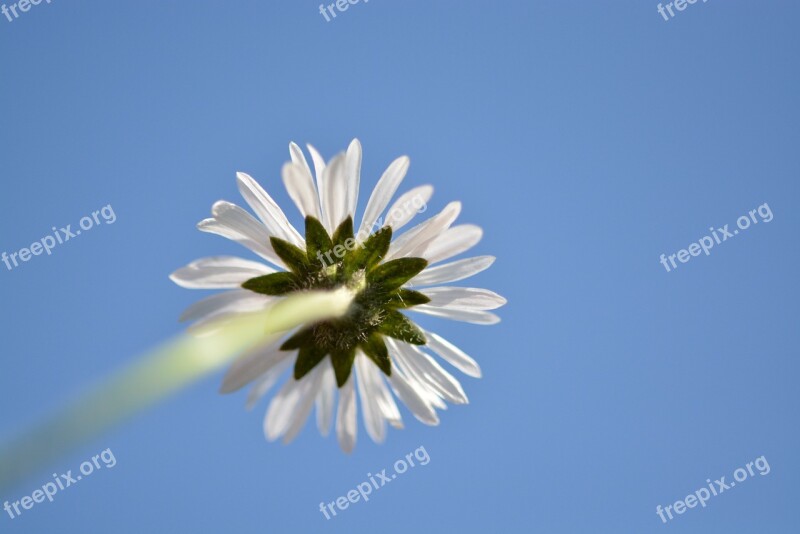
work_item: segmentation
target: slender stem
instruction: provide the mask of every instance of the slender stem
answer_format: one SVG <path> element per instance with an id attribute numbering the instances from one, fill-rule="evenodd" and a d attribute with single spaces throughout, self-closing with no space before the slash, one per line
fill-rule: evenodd
<path id="1" fill-rule="evenodd" d="M 352 294 L 343 289 L 335 291 L 298 293 L 281 300 L 266 310 L 215 323 L 193 334 L 184 334 L 145 354 L 127 368 L 113 375 L 33 428 L 0 448 L 0 490 L 18 483 L 76 445 L 93 437 L 132 414 L 158 401 L 172 393 L 231 362 L 244 351 L 273 340 L 282 333 L 303 324 L 343 315 L 352 301 Z"/>

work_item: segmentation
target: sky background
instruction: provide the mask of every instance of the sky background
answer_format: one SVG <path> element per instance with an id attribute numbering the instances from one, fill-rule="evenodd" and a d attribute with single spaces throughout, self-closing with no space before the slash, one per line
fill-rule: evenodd
<path id="1" fill-rule="evenodd" d="M 5 439 L 182 329 L 177 316 L 205 293 L 178 288 L 166 276 L 199 256 L 248 253 L 235 244 L 194 229 L 218 198 L 240 203 L 234 172 L 250 172 L 300 222 L 278 176 L 291 140 L 312 143 L 329 158 L 358 136 L 364 147 L 361 204 L 391 159 L 407 153 L 413 162 L 402 190 L 429 182 L 435 186 L 431 214 L 455 198 L 464 204 L 460 221 L 482 225 L 485 238 L 472 252 L 498 256 L 494 267 L 463 285 L 492 288 L 509 299 L 500 324 L 489 328 L 415 316 L 475 357 L 484 369 L 481 381 L 460 375 L 471 404 L 449 407 L 436 428 L 424 426 L 403 409 L 406 428 L 376 446 L 360 427 L 356 451 L 348 457 L 332 437 L 321 438 L 311 420 L 294 444 L 266 443 L 261 430 L 266 401 L 247 413 L 244 393 L 219 396 L 220 372 L 67 455 L 0 497 L 14 501 L 108 447 L 118 465 L 101 470 L 14 520 L 0 514 L 1 533 L 276 532 L 796 532 L 800 469 L 797 248 L 800 157 L 797 2 L 699 1 L 665 22 L 652 2 L 440 2 L 377 0 L 355 5 L 327 23 L 313 1 L 72 2 L 58 0 L 33 7 L 12 23 L 0 17 L 0 251 L 14 252 L 110 203 L 118 217 L 10 271 L 0 264 L 0 316 L 2 348 L 0 439 Z M 317 509 L 422 445 L 431 459 L 328 521 Z M 775 218 L 761 222 L 669 273 L 658 261 L 766 202 Z M 763 455 L 771 468 L 663 525 L 655 509 L 672 503 Z"/>

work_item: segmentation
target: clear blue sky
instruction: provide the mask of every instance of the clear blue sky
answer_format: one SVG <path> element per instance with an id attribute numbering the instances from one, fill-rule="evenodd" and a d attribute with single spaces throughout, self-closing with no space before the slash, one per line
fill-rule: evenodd
<path id="1" fill-rule="evenodd" d="M 178 314 L 203 294 L 172 285 L 167 274 L 199 256 L 241 253 L 238 246 L 194 229 L 218 198 L 239 202 L 234 172 L 246 171 L 261 181 L 282 205 L 290 201 L 278 178 L 290 140 L 314 143 L 328 158 L 357 136 L 364 145 L 363 193 L 396 155 L 411 155 L 407 185 L 435 184 L 432 210 L 460 198 L 463 219 L 486 229 L 476 253 L 497 255 L 495 267 L 471 281 L 509 298 L 498 326 L 482 327 L 435 320 L 423 321 L 481 361 L 484 379 L 462 378 L 471 404 L 447 409 L 438 428 L 425 427 L 404 412 L 407 424 L 379 447 L 368 440 L 362 426 L 354 455 L 347 456 L 309 425 L 291 447 L 264 442 L 261 426 L 265 405 L 247 413 L 243 394 L 219 397 L 217 374 L 60 460 L 0 500 L 16 500 L 107 447 L 118 462 L 15 519 L 0 514 L 0 531 L 25 533 L 258 532 L 795 532 L 800 526 L 795 507 L 800 494 L 798 353 L 799 109 L 797 2 L 699 1 L 665 22 L 652 2 L 442 2 L 378 0 L 357 4 L 327 23 L 313 1 L 54 2 L 38 4 L 11 23 L 0 15 L 0 250 L 10 253 L 110 203 L 118 218 L 12 270 L 0 265 L 2 348 L 0 437 L 9 435 L 181 329 Z M 317 509 L 421 445 L 430 453 L 429 461 L 328 522 Z M 755 477 L 662 525 L 655 505 L 666 506 L 763 455 L 772 471 Z M 774 215 L 668 273 L 658 261 L 767 202 Z"/>

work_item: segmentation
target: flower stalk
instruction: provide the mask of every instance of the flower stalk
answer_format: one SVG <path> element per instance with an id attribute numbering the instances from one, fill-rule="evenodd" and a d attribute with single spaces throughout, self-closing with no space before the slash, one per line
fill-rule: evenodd
<path id="1" fill-rule="evenodd" d="M 247 350 L 275 339 L 285 332 L 304 324 L 340 317 L 346 313 L 354 296 L 345 288 L 332 291 L 303 292 L 290 295 L 264 310 L 213 323 L 191 334 L 184 334 L 142 356 L 129 367 L 110 377 L 16 439 L 0 447 L 0 490 L 12 486 L 37 470 L 41 469 L 71 448 L 93 437 L 129 416 L 155 403 L 230 363 Z"/>

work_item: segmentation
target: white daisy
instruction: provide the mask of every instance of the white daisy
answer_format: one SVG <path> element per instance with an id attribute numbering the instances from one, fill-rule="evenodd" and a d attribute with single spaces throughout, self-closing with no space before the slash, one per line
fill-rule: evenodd
<path id="1" fill-rule="evenodd" d="M 320 433 L 328 435 L 335 416 L 338 440 L 343 450 L 351 452 L 357 439 L 357 389 L 367 433 L 376 443 L 385 440 L 386 423 L 402 429 L 402 420 L 392 391 L 423 424 L 438 425 L 437 408 L 446 409 L 445 401 L 463 405 L 468 400 L 460 384 L 432 355 L 472 377 L 482 376 L 478 364 L 456 346 L 436 334 L 420 329 L 400 309 L 477 324 L 494 324 L 500 319 L 489 311 L 504 305 L 506 300 L 490 290 L 439 285 L 465 279 L 490 267 L 495 257 L 481 256 L 441 263 L 473 247 L 483 234 L 477 225 L 453 225 L 462 207 L 459 202 L 450 203 L 438 214 L 397 235 L 425 207 L 434 189 L 426 185 L 405 192 L 387 209 L 410 165 L 405 155 L 392 162 L 372 192 L 357 232 L 353 224 L 358 197 L 362 153 L 359 141 L 354 139 L 346 150 L 327 163 L 309 144 L 316 182 L 301 148 L 290 143 L 291 162 L 284 164 L 282 177 L 289 194 L 305 220 L 305 236 L 296 230 L 269 194 L 248 174 L 236 174 L 240 192 L 258 219 L 232 203 L 219 201 L 212 206 L 212 217 L 197 224 L 201 231 L 215 233 L 244 245 L 268 263 L 227 256 L 201 258 L 170 275 L 180 287 L 230 290 L 199 301 L 186 310 L 181 318 L 202 325 L 233 315 L 259 310 L 292 292 L 347 287 L 356 295 L 345 317 L 304 326 L 272 344 L 256 349 L 238 359 L 226 374 L 220 391 L 228 393 L 252 384 L 247 403 L 250 408 L 275 385 L 290 366 L 294 371 L 269 404 L 263 426 L 267 439 L 289 442 L 301 431 L 314 406 Z"/>

